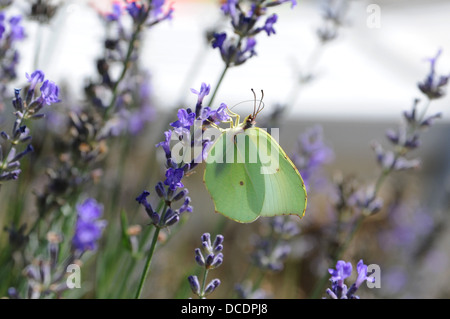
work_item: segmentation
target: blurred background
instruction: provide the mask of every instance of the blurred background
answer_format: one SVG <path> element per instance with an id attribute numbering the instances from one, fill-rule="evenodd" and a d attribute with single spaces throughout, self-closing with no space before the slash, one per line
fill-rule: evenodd
<path id="1" fill-rule="evenodd" d="M 443 51 L 436 67 L 438 74 L 450 74 L 450 1 L 418 0 L 350 1 L 336 39 L 322 46 L 316 31 L 323 22 L 323 11 L 326 1 L 300 0 L 294 9 L 289 3 L 272 9 L 278 16 L 274 35 L 257 37 L 257 55 L 243 65 L 229 70 L 215 100 L 215 108 L 222 102 L 236 107 L 232 110 L 246 117 L 253 103 L 238 103 L 253 99 L 250 89 L 264 90 L 265 109 L 259 120 L 264 124 L 281 104 L 288 106 L 280 122 L 280 143 L 288 155 L 294 156 L 299 135 L 319 124 L 322 128 L 324 142 L 334 154 L 324 168 L 324 175 L 328 185 L 309 193 L 307 214 L 300 222 L 300 236 L 292 241 L 292 251 L 285 263 L 284 271 L 267 274 L 261 285 L 268 295 L 277 298 L 307 298 L 319 277 L 327 273 L 328 264 L 324 233 L 334 217 L 322 198 L 328 195 L 330 183 L 339 176 L 354 177 L 362 184 L 375 180 L 380 171 L 370 144 L 375 140 L 385 143 L 385 129 L 397 127 L 403 120 L 402 112 L 411 109 L 414 99 L 422 96 L 416 85 L 429 73 L 428 58 L 434 57 L 439 49 Z M 380 191 L 385 203 L 384 209 L 365 223 L 345 255 L 354 264 L 363 257 L 366 264 L 379 264 L 382 272 L 381 289 L 360 288 L 360 297 L 449 298 L 450 238 L 448 234 L 450 178 L 450 96 L 432 102 L 429 113 L 443 112 L 442 118 L 423 135 L 421 147 L 412 153 L 423 161 L 419 171 L 393 173 Z M 189 88 L 199 89 L 202 82 L 215 86 L 224 65 L 217 51 L 212 49 L 206 39 L 206 32 L 216 29 L 227 29 L 229 22 L 222 15 L 217 1 L 173 0 L 173 19 L 150 30 L 142 41 L 141 65 L 150 72 L 152 99 L 156 115 L 143 136 L 137 137 L 126 161 L 124 183 L 120 196 L 120 207 L 130 212 L 129 219 L 144 226 L 147 220 L 143 209 L 139 209 L 133 199 L 144 189 L 150 189 L 164 174 L 162 149 L 152 156 L 154 145 L 163 139 L 162 132 L 173 119 L 179 107 L 195 107 L 196 97 Z M 183 224 L 157 252 L 145 296 L 152 298 L 189 297 L 189 289 L 184 278 L 195 269 L 193 249 L 199 246 L 201 234 L 221 229 L 225 236 L 224 264 L 212 275 L 222 279 L 223 285 L 213 294 L 215 298 L 230 298 L 235 284 L 242 281 L 255 238 L 266 231 L 267 221 L 259 221 L 249 225 L 235 224 L 214 213 L 214 206 L 202 182 L 203 168 L 200 164 L 196 172 L 183 181 L 189 190 L 194 212 Z M 22 59 L 17 74 L 30 73 L 37 66 L 57 83 L 64 83 L 73 104 L 82 103 L 84 86 L 89 78 L 97 76 L 95 61 L 101 53 L 105 30 L 98 13 L 108 11 L 109 1 L 63 1 L 54 19 L 47 27 L 25 20 L 27 38 L 21 45 Z M 374 27 L 368 21 L 373 13 L 367 10 L 372 3 L 380 7 L 379 25 Z M 108 196 L 108 181 L 114 180 L 115 170 L 106 172 L 101 196 Z M 113 167 L 118 150 L 113 147 L 104 165 Z M 2 190 L 0 207 L 4 209 L 9 192 Z M 394 204 L 399 195 L 406 204 L 400 208 Z M 392 210 L 398 210 L 394 221 L 390 220 Z M 23 85 L 25 78 L 20 76 L 17 85 Z M 40 51 L 38 58 L 34 53 L 37 47 Z M 108 297 L 106 290 L 99 296 Z M 97 264 L 94 257 L 88 262 Z M 20 13 L 20 5 L 13 9 Z M 39 187 L 39 180 L 32 185 Z"/>

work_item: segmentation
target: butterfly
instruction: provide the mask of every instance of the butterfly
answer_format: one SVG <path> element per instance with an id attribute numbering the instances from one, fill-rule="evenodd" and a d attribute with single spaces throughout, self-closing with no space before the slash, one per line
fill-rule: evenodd
<path id="1" fill-rule="evenodd" d="M 257 116 L 264 107 L 262 102 L 263 94 L 258 107 L 256 107 L 256 95 L 252 88 L 255 99 L 253 113 L 246 117 L 244 121 L 240 123 L 240 116 L 227 108 L 230 117 L 228 129 L 220 129 L 221 133 L 209 150 L 203 179 L 204 183 L 212 198 L 216 211 L 233 220 L 242 223 L 251 223 L 261 216 L 268 217 L 282 215 L 296 215 L 300 218 L 304 216 L 307 203 L 307 195 L 303 180 L 298 170 L 275 139 L 266 131 L 255 126 Z"/>

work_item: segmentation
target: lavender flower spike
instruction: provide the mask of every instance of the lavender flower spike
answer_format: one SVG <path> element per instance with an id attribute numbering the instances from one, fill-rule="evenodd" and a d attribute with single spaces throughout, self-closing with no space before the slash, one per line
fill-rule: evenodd
<path id="1" fill-rule="evenodd" d="M 202 248 L 197 248 L 194 250 L 195 254 L 195 260 L 198 265 L 204 268 L 203 284 L 200 286 L 197 276 L 189 276 L 188 279 L 191 288 L 194 294 L 201 298 L 205 298 L 205 297 L 213 292 L 220 284 L 220 279 L 213 279 L 207 286 L 206 283 L 207 275 L 209 271 L 218 267 L 222 264 L 223 260 L 223 252 L 222 254 L 224 237 L 221 235 L 217 235 L 213 243 L 211 241 L 211 237 L 209 233 L 204 233 L 201 237 L 202 244 Z"/>

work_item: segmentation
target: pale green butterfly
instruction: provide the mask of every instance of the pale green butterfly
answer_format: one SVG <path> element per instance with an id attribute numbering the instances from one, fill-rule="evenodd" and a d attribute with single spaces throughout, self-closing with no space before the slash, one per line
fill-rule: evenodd
<path id="1" fill-rule="evenodd" d="M 253 113 L 246 117 L 243 123 L 239 123 L 239 116 L 228 109 L 230 128 L 226 129 L 218 129 L 222 132 L 209 151 L 204 176 L 204 182 L 213 200 L 216 211 L 233 220 L 242 223 L 249 223 L 254 221 L 260 216 L 295 215 L 303 218 L 307 202 L 307 195 L 302 177 L 295 166 L 274 138 L 264 130 L 255 126 L 255 119 L 262 109 L 262 100 L 256 109 L 256 96 L 252 88 L 255 99 L 254 109 Z M 232 118 L 237 119 L 234 123 Z"/>

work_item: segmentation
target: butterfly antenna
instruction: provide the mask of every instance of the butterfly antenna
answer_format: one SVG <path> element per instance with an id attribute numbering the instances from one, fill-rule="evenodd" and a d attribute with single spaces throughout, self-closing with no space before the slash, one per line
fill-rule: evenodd
<path id="1" fill-rule="evenodd" d="M 265 105 L 263 102 L 264 94 L 263 90 L 261 90 L 261 96 L 260 103 L 259 105 L 256 113 L 255 116 L 258 114 L 264 109 Z M 256 99 L 255 102 L 256 104 Z"/>
<path id="2" fill-rule="evenodd" d="M 253 87 L 251 90 L 254 96 L 254 106 L 253 117 L 255 117 L 257 113 L 256 104 L 256 99 L 257 101 L 256 94 L 253 89 Z"/>

